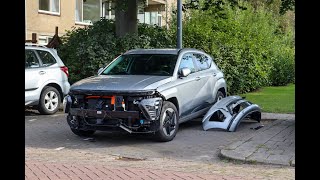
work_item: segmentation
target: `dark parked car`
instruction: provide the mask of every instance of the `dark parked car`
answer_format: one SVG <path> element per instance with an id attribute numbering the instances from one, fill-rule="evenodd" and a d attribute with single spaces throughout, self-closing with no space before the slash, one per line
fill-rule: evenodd
<path id="1" fill-rule="evenodd" d="M 222 73 L 209 55 L 202 51 L 194 49 L 137 49 L 129 51 L 118 57 L 103 69 L 100 69 L 97 76 L 93 76 L 79 81 L 71 86 L 69 95 L 65 99 L 65 112 L 68 113 L 67 120 L 73 133 L 81 136 L 86 135 L 91 135 L 97 130 L 124 130 L 130 133 L 154 133 L 156 138 L 161 141 L 169 141 L 174 138 L 178 130 L 179 124 L 200 116 L 205 114 L 214 103 L 226 96 L 227 91 L 226 86 L 226 82 Z"/>

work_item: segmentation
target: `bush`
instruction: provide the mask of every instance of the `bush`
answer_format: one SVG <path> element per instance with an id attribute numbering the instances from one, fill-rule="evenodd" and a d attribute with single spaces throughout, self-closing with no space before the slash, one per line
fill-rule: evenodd
<path id="1" fill-rule="evenodd" d="M 115 32 L 115 24 L 113 20 L 102 19 L 101 20 L 85 28 L 78 28 L 67 32 L 62 38 L 63 44 L 59 46 L 58 51 L 59 55 L 69 69 L 69 73 L 70 75 L 69 80 L 71 84 L 81 79 L 95 75 L 100 67 L 103 67 L 113 60 L 114 58 L 130 49 L 139 48 L 150 48 L 171 47 L 172 40 L 169 37 L 167 31 L 160 27 L 150 26 L 143 24 L 138 24 L 139 34 L 128 35 L 120 38 L 116 37 Z"/>
<path id="2" fill-rule="evenodd" d="M 218 6 L 219 11 L 217 14 L 217 7 L 213 6 L 206 10 L 194 9 L 189 11 L 183 23 L 183 46 L 188 47 L 201 49 L 213 56 L 214 60 L 224 73 L 227 81 L 228 89 L 229 94 L 236 94 L 245 93 L 259 88 L 263 86 L 274 85 L 278 85 L 290 82 L 294 76 L 294 67 L 292 63 L 294 58 L 294 49 L 292 45 L 293 39 L 293 35 L 278 29 L 280 22 L 278 17 L 264 8 L 263 6 L 254 8 L 249 3 L 240 1 L 239 5 L 243 8 L 229 5 L 228 0 Z M 175 22 L 171 28 L 171 34 L 175 34 Z M 282 63 L 280 67 L 277 63 Z M 288 77 L 285 79 L 279 77 L 281 77 Z"/>
<path id="3" fill-rule="evenodd" d="M 276 54 L 278 55 L 272 60 L 273 64 L 270 75 L 271 83 L 271 85 L 276 86 L 281 86 L 286 85 L 289 83 L 294 83 L 295 79 L 295 64 L 293 54 L 294 54 L 293 49 L 287 48 L 283 48 L 279 50 L 281 52 Z"/>

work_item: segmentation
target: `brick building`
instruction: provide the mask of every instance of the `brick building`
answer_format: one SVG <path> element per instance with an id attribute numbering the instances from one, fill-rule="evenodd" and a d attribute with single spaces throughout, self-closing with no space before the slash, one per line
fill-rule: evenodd
<path id="1" fill-rule="evenodd" d="M 40 44 L 47 44 L 55 33 L 55 27 L 59 27 L 59 36 L 65 35 L 66 30 L 70 30 L 74 27 L 85 27 L 100 19 L 100 17 L 104 17 L 108 19 L 114 19 L 114 10 L 109 10 L 113 8 L 115 3 L 110 0 L 25 0 L 25 35 L 27 40 L 32 39 L 32 33 L 37 33 L 37 42 Z M 171 17 L 172 9 L 176 4 L 176 0 L 146 0 L 145 6 L 139 2 L 137 17 L 139 22 L 149 24 L 156 24 L 160 26 L 166 26 L 169 19 Z"/>

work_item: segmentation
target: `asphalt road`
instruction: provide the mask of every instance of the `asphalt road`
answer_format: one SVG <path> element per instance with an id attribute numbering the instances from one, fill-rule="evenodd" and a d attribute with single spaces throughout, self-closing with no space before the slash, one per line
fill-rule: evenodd
<path id="1" fill-rule="evenodd" d="M 54 115 L 40 115 L 26 110 L 25 117 L 25 147 L 53 149 L 59 148 L 85 150 L 96 153 L 102 153 L 108 155 L 114 155 L 126 157 L 142 159 L 155 158 L 167 158 L 185 160 L 211 162 L 219 161 L 218 154 L 221 147 L 225 146 L 239 138 L 255 131 L 250 127 L 256 127 L 260 124 L 256 122 L 242 122 L 236 132 L 227 132 L 223 130 L 214 130 L 204 131 L 202 128 L 201 118 L 181 124 L 178 132 L 174 140 L 165 143 L 154 141 L 151 136 L 144 134 L 130 134 L 125 132 L 121 133 L 111 133 L 98 131 L 93 135 L 92 139 L 89 139 L 77 136 L 72 133 L 66 121 L 66 114 L 60 112 Z"/>

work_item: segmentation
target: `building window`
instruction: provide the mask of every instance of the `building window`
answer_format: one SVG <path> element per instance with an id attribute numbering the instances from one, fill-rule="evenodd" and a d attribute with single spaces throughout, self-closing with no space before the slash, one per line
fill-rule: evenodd
<path id="1" fill-rule="evenodd" d="M 39 37 L 38 44 L 43 45 L 47 45 L 53 37 L 52 36 L 40 35 Z"/>
<path id="2" fill-rule="evenodd" d="M 92 24 L 92 23 L 100 20 L 100 8 L 101 10 L 100 0 L 75 0 L 76 4 L 75 13 L 75 20 L 77 23 Z"/>
<path id="3" fill-rule="evenodd" d="M 162 26 L 162 15 L 160 14 L 158 14 L 158 24 L 156 25 L 161 26 Z"/>
<path id="4" fill-rule="evenodd" d="M 150 13 L 151 15 L 150 20 L 150 24 L 153 25 L 157 25 L 158 24 L 157 20 L 158 21 L 157 13 L 158 14 L 157 12 L 152 12 Z"/>
<path id="5" fill-rule="evenodd" d="M 39 0 L 39 12 L 43 12 L 53 14 L 58 14 L 59 16 L 60 12 L 60 0 Z"/>
<path id="6" fill-rule="evenodd" d="M 141 23 L 145 23 L 145 17 L 144 6 L 140 5 L 139 7 L 138 5 L 138 16 L 137 14 L 138 22 Z"/>
<path id="7" fill-rule="evenodd" d="M 111 1 L 104 1 L 102 4 L 102 17 L 105 17 L 107 19 L 114 19 L 115 17 L 115 3 Z"/>
<path id="8" fill-rule="evenodd" d="M 141 15 L 139 10 L 138 12 L 138 17 L 139 23 L 145 23 L 145 24 L 161 26 L 162 16 L 161 14 L 158 14 L 158 12 L 145 12 L 142 14 Z"/>

